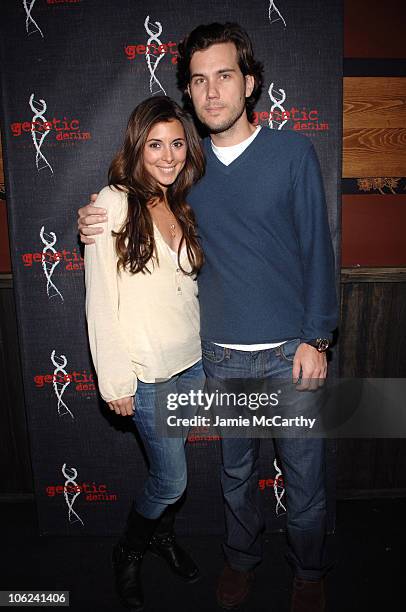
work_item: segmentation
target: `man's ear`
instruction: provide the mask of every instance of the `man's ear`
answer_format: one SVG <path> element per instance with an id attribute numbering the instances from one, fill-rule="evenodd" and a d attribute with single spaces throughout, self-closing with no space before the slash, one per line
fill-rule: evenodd
<path id="1" fill-rule="evenodd" d="M 245 75 L 245 97 L 249 97 L 252 93 L 255 85 L 255 79 L 253 75 Z"/>

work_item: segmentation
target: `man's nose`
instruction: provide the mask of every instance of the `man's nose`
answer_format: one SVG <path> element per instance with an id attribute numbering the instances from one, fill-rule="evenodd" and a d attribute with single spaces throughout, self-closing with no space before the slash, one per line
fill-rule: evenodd
<path id="1" fill-rule="evenodd" d="M 211 99 L 220 97 L 219 96 L 219 92 L 216 81 L 213 79 L 208 81 L 207 90 L 207 98 Z"/>

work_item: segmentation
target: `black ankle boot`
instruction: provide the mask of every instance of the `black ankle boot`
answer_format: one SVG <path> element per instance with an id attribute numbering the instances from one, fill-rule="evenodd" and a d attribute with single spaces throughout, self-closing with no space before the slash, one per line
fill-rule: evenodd
<path id="1" fill-rule="evenodd" d="M 144 600 L 140 572 L 142 559 L 151 537 L 159 519 L 148 519 L 137 513 L 134 507 L 132 507 L 127 522 L 127 528 L 124 534 L 119 541 L 113 548 L 112 560 L 115 573 L 116 590 L 121 602 L 125 607 L 130 608 L 135 612 L 142 610 L 144 604 Z"/>
<path id="2" fill-rule="evenodd" d="M 126 607 L 130 608 L 135 612 L 137 612 L 143 609 L 144 601 L 142 586 L 140 578 L 140 570 L 143 553 L 128 548 L 125 542 L 119 541 L 113 548 L 112 558 L 115 574 L 116 591 L 122 604 Z"/>
<path id="3" fill-rule="evenodd" d="M 164 559 L 168 564 L 171 570 L 178 576 L 189 583 L 197 581 L 200 577 L 199 569 L 185 550 L 180 547 L 176 540 L 174 529 L 174 523 L 176 511 L 173 506 L 169 506 L 162 515 L 149 544 L 149 550 L 154 554 Z"/>

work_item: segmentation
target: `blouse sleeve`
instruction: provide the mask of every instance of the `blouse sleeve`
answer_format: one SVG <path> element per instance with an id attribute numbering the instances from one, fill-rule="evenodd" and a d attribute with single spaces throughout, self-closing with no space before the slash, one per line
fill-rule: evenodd
<path id="1" fill-rule="evenodd" d="M 85 245 L 85 257 L 86 314 L 89 340 L 91 353 L 98 380 L 98 385 L 101 396 L 107 402 L 129 396 L 133 396 L 136 390 L 137 379 L 123 332 L 119 325 L 119 299 L 117 281 L 117 262 L 118 258 L 115 251 L 115 239 L 111 234 L 112 229 L 118 230 L 117 222 L 123 203 L 124 194 L 113 188 L 106 187 L 101 190 L 97 199 L 96 205 L 106 208 L 108 219 L 107 223 L 103 225 L 104 229 L 103 233 L 95 235 L 95 244 Z"/>

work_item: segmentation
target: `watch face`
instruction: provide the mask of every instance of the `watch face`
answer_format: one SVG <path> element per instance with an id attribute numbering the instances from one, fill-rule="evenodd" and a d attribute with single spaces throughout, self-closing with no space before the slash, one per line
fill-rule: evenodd
<path id="1" fill-rule="evenodd" d="M 329 346 L 329 340 L 327 339 L 317 339 L 317 349 L 319 352 L 323 352 L 326 351 Z"/>

